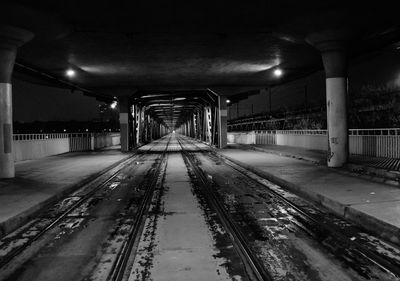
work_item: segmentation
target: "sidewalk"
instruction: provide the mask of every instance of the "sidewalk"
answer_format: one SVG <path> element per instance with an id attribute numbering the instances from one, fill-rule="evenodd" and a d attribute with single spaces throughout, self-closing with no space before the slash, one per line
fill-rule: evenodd
<path id="1" fill-rule="evenodd" d="M 80 152 L 68 153 L 44 158 L 36 160 L 29 160 L 16 163 L 16 177 L 12 179 L 0 179 L 0 237 L 16 228 L 41 209 L 51 203 L 64 196 L 69 192 L 86 183 L 131 155 L 131 154 L 122 154 L 118 148 L 110 149 L 93 152 Z"/>
<path id="2" fill-rule="evenodd" d="M 400 188 L 385 184 L 375 182 L 330 168 L 318 164 L 321 160 L 321 152 L 315 151 L 300 151 L 295 158 L 294 152 L 298 148 L 285 148 L 280 153 L 276 147 L 272 153 L 261 153 L 256 150 L 250 150 L 236 145 L 218 152 L 229 159 L 240 163 L 254 172 L 302 196 L 318 203 L 338 214 L 362 225 L 373 233 L 400 245 Z"/>
<path id="3" fill-rule="evenodd" d="M 342 168 L 337 170 L 350 173 L 354 173 L 366 179 L 378 182 L 400 187 L 400 159 L 396 159 L 351 155 L 349 158 L 349 162 Z M 295 158 L 301 160 L 305 160 L 318 165 L 326 165 L 326 152 L 319 150 L 312 150 L 288 146 L 268 145 L 252 145 L 230 144 L 228 147 L 236 148 L 251 149 L 287 157 Z"/>

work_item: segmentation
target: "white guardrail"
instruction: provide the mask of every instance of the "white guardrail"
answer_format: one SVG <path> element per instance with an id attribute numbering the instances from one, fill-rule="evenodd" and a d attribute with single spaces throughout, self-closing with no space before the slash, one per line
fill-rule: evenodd
<path id="1" fill-rule="evenodd" d="M 228 132 L 228 143 L 253 144 L 282 145 L 314 150 L 327 150 L 327 130 L 270 130 L 268 131 L 231 132 Z M 400 158 L 400 128 L 385 128 L 381 129 L 349 129 L 349 150 L 350 154 L 368 156 L 394 158 Z"/>
<path id="2" fill-rule="evenodd" d="M 120 133 L 53 133 L 51 134 L 13 134 L 14 158 L 16 162 L 31 159 L 36 159 L 52 155 L 60 154 L 68 152 L 87 151 L 94 150 L 110 146 L 119 145 L 120 143 Z"/>

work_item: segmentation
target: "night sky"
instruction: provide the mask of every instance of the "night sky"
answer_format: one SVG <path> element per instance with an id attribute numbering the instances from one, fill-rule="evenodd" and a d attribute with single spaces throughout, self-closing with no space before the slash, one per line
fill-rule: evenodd
<path id="1" fill-rule="evenodd" d="M 85 96 L 79 92 L 75 91 L 72 94 L 70 90 L 61 89 L 34 84 L 15 79 L 13 81 L 13 113 L 14 121 L 24 122 L 43 121 L 67 121 L 71 120 L 84 121 L 88 121 L 99 117 L 98 104 L 100 103 L 94 98 Z"/>

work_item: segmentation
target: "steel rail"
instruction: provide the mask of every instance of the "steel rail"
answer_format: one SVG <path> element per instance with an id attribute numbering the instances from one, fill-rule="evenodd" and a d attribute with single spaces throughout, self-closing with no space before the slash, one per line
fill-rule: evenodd
<path id="1" fill-rule="evenodd" d="M 178 142 L 182 148 L 182 154 L 186 163 L 192 169 L 196 176 L 200 181 L 203 189 L 205 190 L 204 195 L 209 203 L 218 215 L 225 229 L 231 238 L 236 249 L 246 266 L 245 267 L 247 273 L 252 280 L 263 281 L 272 281 L 273 279 L 269 272 L 267 271 L 262 263 L 252 250 L 242 232 L 220 202 L 215 190 L 211 188 L 211 184 L 202 170 L 198 167 L 194 161 L 194 157 L 188 152 L 184 148 L 181 141 L 178 138 Z"/>
<path id="2" fill-rule="evenodd" d="M 162 166 L 166 160 L 166 156 L 171 138 L 170 137 L 166 145 L 166 147 L 161 157 L 161 160 L 158 164 L 152 177 L 151 182 L 147 185 L 144 197 L 141 202 L 137 215 L 135 217 L 135 221 L 129 233 L 128 238 L 120 250 L 117 258 L 112 267 L 111 272 L 108 276 L 107 280 L 112 281 L 120 281 L 123 279 L 130 257 L 131 259 L 132 250 L 137 241 L 140 236 L 142 227 L 145 217 L 148 212 L 149 207 L 160 176 L 166 172 L 161 170 Z"/>
<path id="3" fill-rule="evenodd" d="M 394 264 L 383 257 L 367 248 L 363 245 L 356 241 L 351 240 L 339 230 L 335 226 L 327 224 L 317 220 L 304 211 L 300 207 L 283 196 L 275 191 L 268 188 L 269 194 L 278 198 L 285 204 L 293 209 L 303 217 L 310 221 L 314 224 L 320 227 L 331 234 L 335 237 L 339 237 L 340 241 L 353 248 L 357 255 L 361 255 L 369 261 L 388 273 L 400 279 L 400 269 L 399 265 Z M 210 153 L 212 153 L 220 159 L 228 166 L 232 168 L 253 181 L 260 184 L 257 180 L 251 177 L 243 171 L 237 168 L 237 166 L 249 172 L 247 168 L 231 160 L 226 158 L 222 155 L 218 153 L 214 150 Z M 264 179 L 264 176 L 260 173 L 249 171 Z M 201 151 L 206 152 L 203 150 L 191 141 L 191 143 L 197 146 Z"/>
<path id="4" fill-rule="evenodd" d="M 135 153 L 122 161 L 116 166 L 122 166 L 118 170 L 108 177 L 95 188 L 91 190 L 83 196 L 66 210 L 57 217 L 48 225 L 25 243 L 19 247 L 16 248 L 9 253 L 4 256 L 0 259 L 0 269 L 4 267 L 9 264 L 12 260 L 24 251 L 31 245 L 40 238 L 57 225 L 66 217 L 86 201 L 93 195 L 100 190 L 116 177 L 122 170 L 126 164 L 131 162 L 135 160 L 137 156 L 143 156 L 136 151 Z M 111 170 L 108 170 L 103 173 L 84 185 L 80 187 L 93 185 L 96 180 Z M 149 151 L 155 146 L 153 146 L 147 151 Z M 64 197 L 65 199 L 68 195 Z"/>
<path id="5" fill-rule="evenodd" d="M 304 211 L 298 206 L 280 194 L 268 188 L 268 192 L 272 195 L 278 198 L 285 204 L 293 209 L 302 216 L 316 225 L 322 228 L 327 231 L 333 236 L 339 239 L 347 245 L 354 249 L 354 250 L 358 255 L 362 256 L 388 273 L 400 278 L 400 267 L 397 265 L 395 265 L 386 259 L 375 253 L 356 241 L 351 240 L 339 230 L 335 226 L 327 224 L 317 220 Z M 228 159 L 224 159 L 224 163 L 233 168 L 237 171 L 256 182 L 257 181 L 244 173 L 246 172 L 241 171 L 232 165 L 225 161 Z M 240 166 L 245 169 L 236 163 L 233 164 Z"/>

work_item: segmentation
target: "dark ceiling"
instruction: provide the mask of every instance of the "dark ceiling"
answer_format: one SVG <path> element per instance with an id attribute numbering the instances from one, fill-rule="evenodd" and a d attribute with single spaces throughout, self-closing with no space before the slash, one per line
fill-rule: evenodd
<path id="1" fill-rule="evenodd" d="M 397 6 L 390 2 L 381 1 L 370 4 L 366 1 L 353 4 L 348 1 L 317 0 L 311 1 L 295 1 L 291 0 L 267 1 L 188 1 L 147 0 L 143 1 L 94 1 L 14 0 L 7 4 L 0 4 L 2 12 L 1 22 L 32 30 L 36 35 L 34 39 L 19 49 L 16 71 L 26 75 L 47 75 L 70 82 L 96 94 L 113 95 L 113 88 L 125 89 L 124 93 L 131 91 L 137 95 L 144 91 L 170 90 L 195 91 L 209 88 L 219 93 L 234 95 L 250 89 L 264 88 L 306 75 L 322 67 L 319 53 L 305 42 L 305 37 L 312 32 L 333 29 L 345 30 L 350 35 L 349 48 L 350 56 L 355 57 L 391 44 L 397 44 L 400 39 L 400 26 Z M 73 68 L 78 74 L 69 80 L 64 74 L 67 68 Z M 272 73 L 276 67 L 283 68 L 284 76 L 278 79 Z"/>

